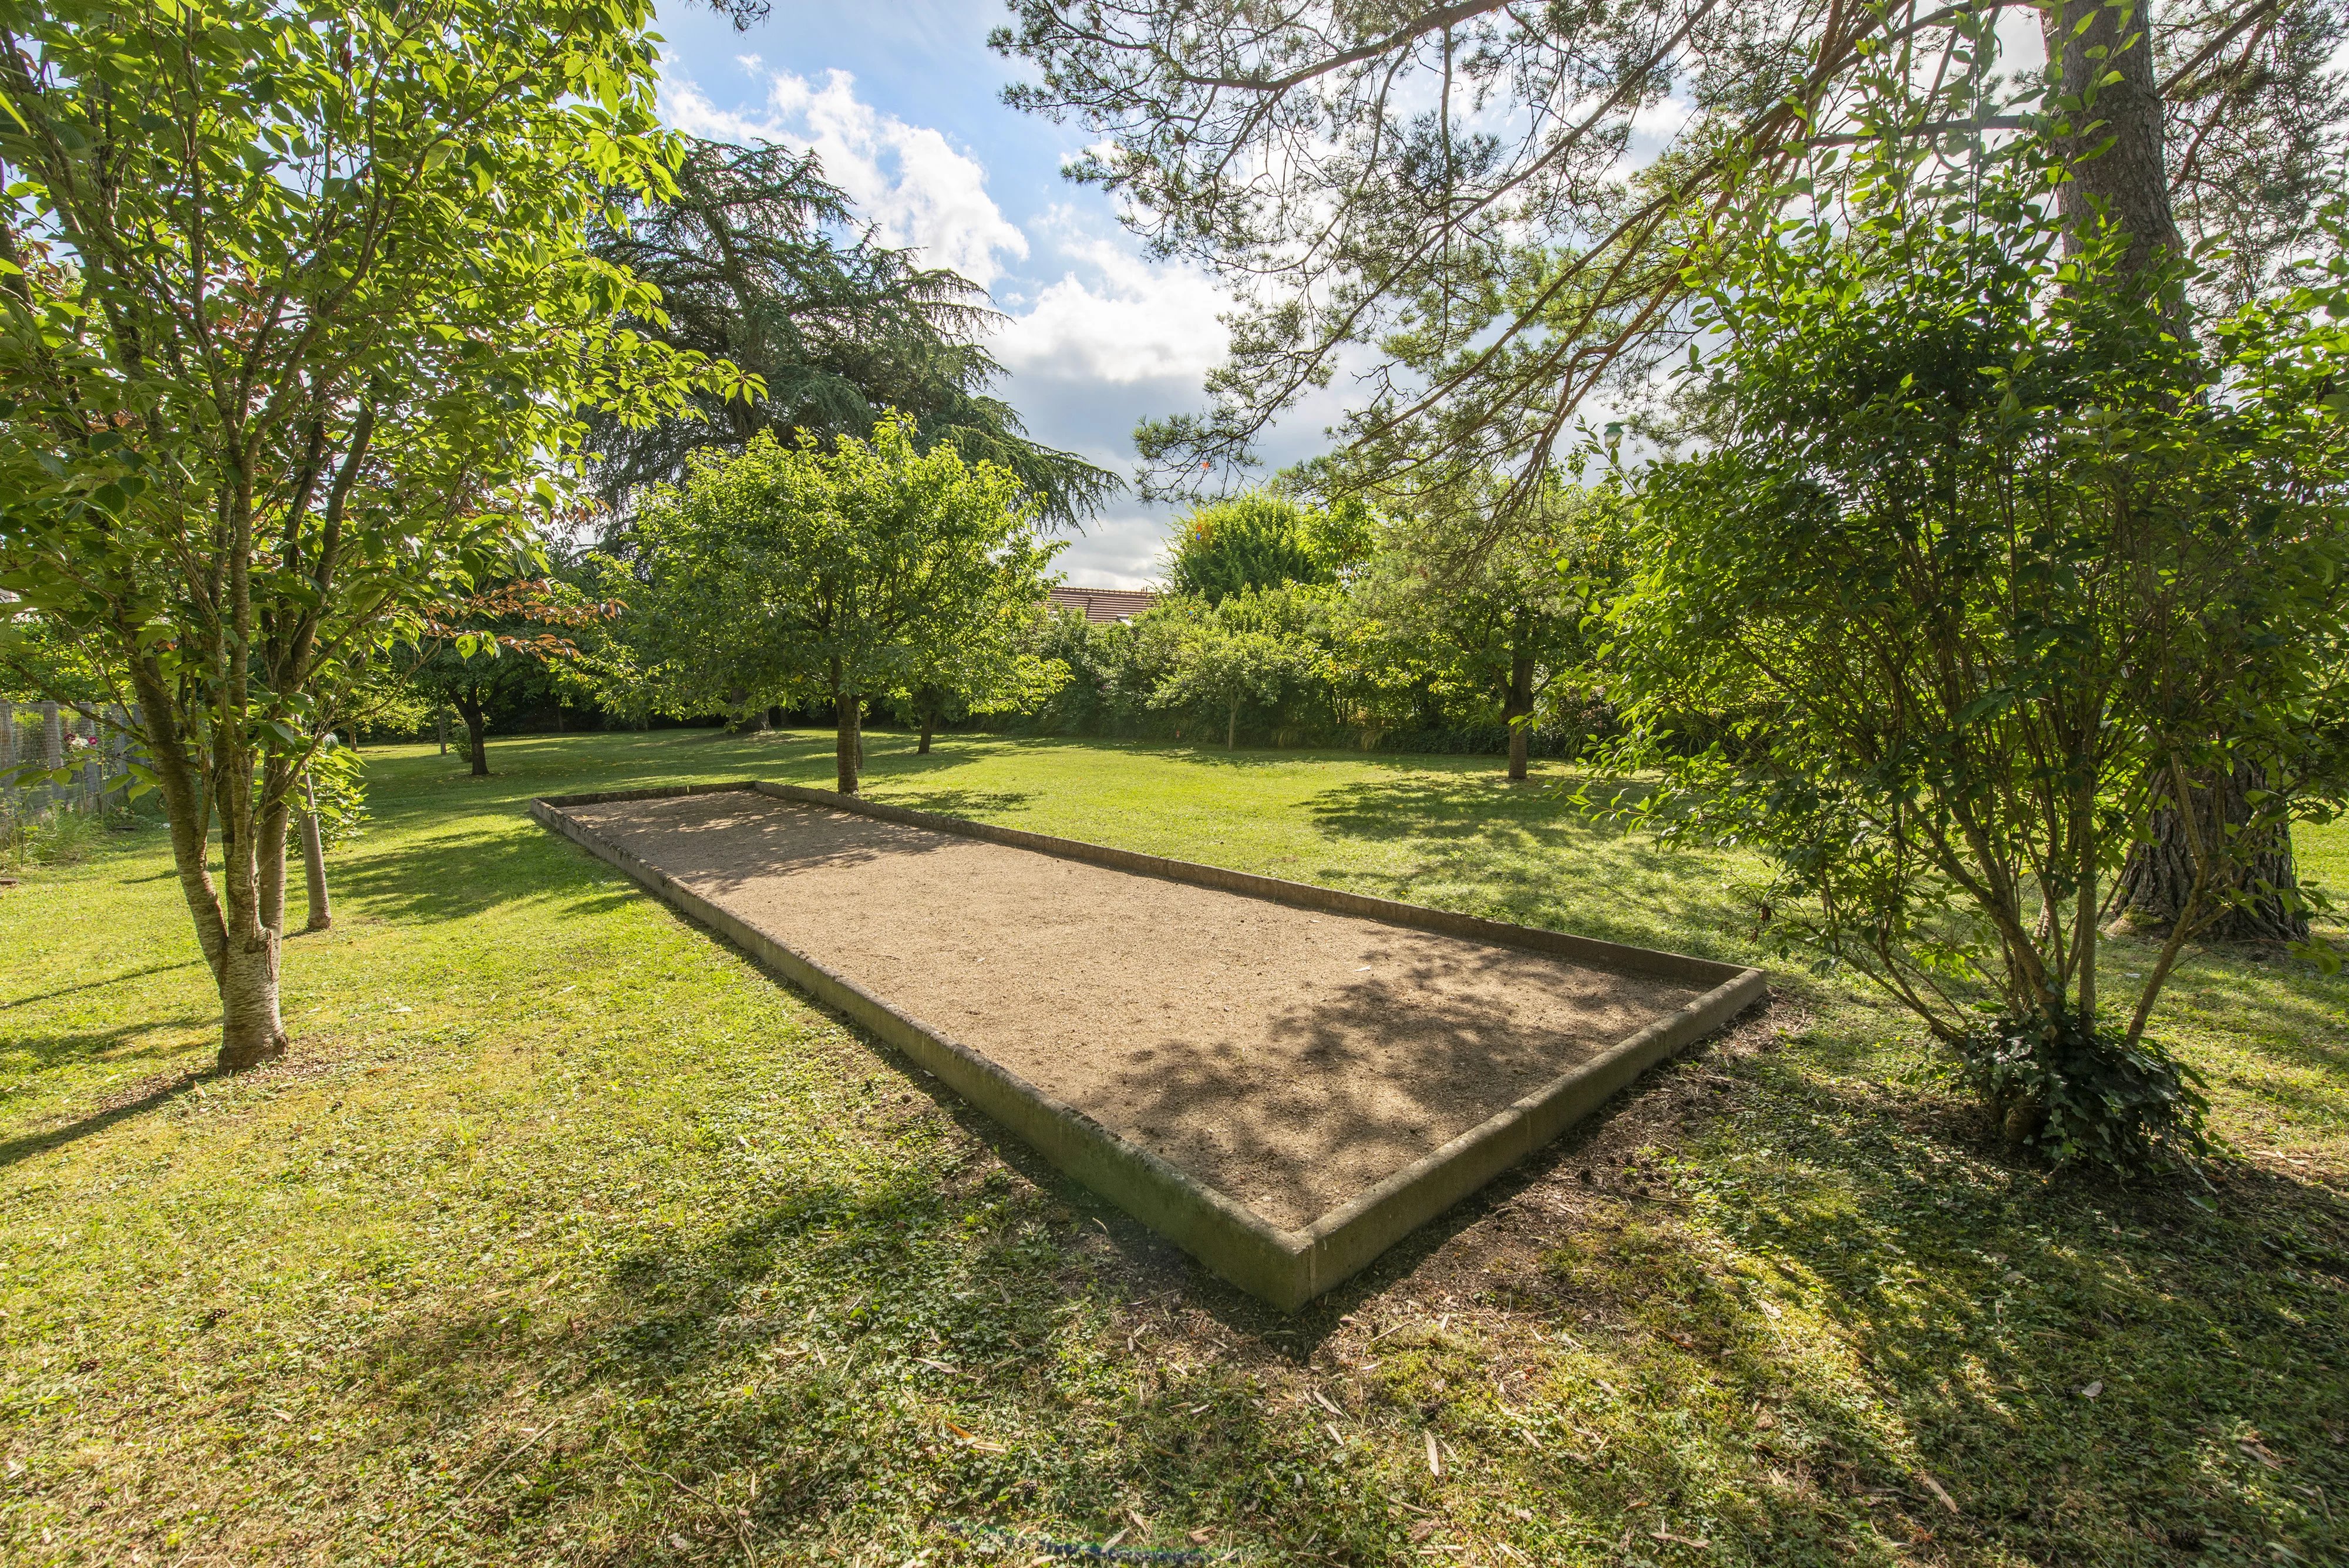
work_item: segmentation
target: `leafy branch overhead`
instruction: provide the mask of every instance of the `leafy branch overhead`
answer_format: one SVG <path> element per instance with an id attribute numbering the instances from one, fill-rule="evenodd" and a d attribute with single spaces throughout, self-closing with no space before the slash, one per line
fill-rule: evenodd
<path id="1" fill-rule="evenodd" d="M 1540 472 L 1574 439 L 1583 404 L 1604 385 L 1631 392 L 1692 337 L 1682 251 L 1708 222 L 1733 217 L 1758 231 L 1785 208 L 1764 198 L 1814 145 L 1889 139 L 1920 152 L 1973 144 L 1990 129 L 2077 109 L 2088 71 L 2054 85 L 2000 59 L 2001 16 L 2033 14 L 2059 44 L 2087 22 L 2127 30 L 2095 45 L 2099 62 L 2150 27 L 2147 80 L 2187 240 L 2225 241 L 2233 259 L 2202 281 L 2215 308 L 2241 301 L 2303 244 L 2338 159 L 2349 98 L 2330 51 L 2339 34 L 2337 0 L 2177 0 L 2148 7 L 1975 0 L 1942 6 L 1792 0 L 1634 0 L 1614 6 L 1464 3 L 1365 7 L 1320 0 L 1270 9 L 1241 0 L 1169 7 L 1139 0 L 1019 0 L 993 45 L 1036 73 L 1005 93 L 1012 105 L 1081 126 L 1092 144 L 1071 171 L 1121 199 L 1127 224 L 1157 253 L 1211 267 L 1238 300 L 1228 359 L 1208 379 L 1206 409 L 1145 423 L 1138 432 L 1153 490 L 1184 493 L 1249 461 L 1272 423 L 1339 376 L 1356 379 L 1342 433 L 1371 477 L 1425 468 L 1513 473 L 1509 512 L 1535 504 Z M 1869 82 L 1895 77 L 1916 88 L 1897 119 L 1869 119 Z"/>

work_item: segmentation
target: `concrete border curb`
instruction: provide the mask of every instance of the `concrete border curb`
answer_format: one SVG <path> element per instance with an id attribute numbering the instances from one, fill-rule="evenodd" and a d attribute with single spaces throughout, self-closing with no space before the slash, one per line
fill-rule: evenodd
<path id="1" fill-rule="evenodd" d="M 1508 924 L 1394 901 L 953 818 L 801 786 L 743 782 L 543 797 L 531 803 L 532 817 L 624 872 L 684 914 L 722 934 L 795 985 L 897 1048 L 1026 1141 L 1055 1167 L 1174 1241 L 1218 1275 L 1283 1311 L 1293 1311 L 1362 1270 L 1391 1245 L 1553 1139 L 1653 1064 L 1714 1032 L 1766 993 L 1762 971 Z M 774 940 L 638 857 L 595 834 L 567 814 L 571 806 L 723 793 L 755 793 L 1315 909 L 1349 914 L 1641 973 L 1713 982 L 1704 994 L 1490 1117 L 1300 1231 L 1279 1230 L 1242 1205 L 837 972 Z"/>

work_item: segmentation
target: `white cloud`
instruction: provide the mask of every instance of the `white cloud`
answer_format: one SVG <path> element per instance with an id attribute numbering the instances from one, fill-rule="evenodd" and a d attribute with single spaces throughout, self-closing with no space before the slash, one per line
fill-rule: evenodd
<path id="1" fill-rule="evenodd" d="M 987 286 L 1003 272 L 998 256 L 1026 257 L 1028 240 L 987 194 L 985 167 L 934 129 L 913 125 L 858 99 L 850 73 L 828 70 L 820 83 L 789 72 L 771 72 L 763 117 L 720 109 L 690 80 L 679 77 L 663 84 L 664 105 L 670 122 L 693 134 L 727 140 L 761 140 L 816 151 L 827 178 L 846 191 L 861 220 L 875 224 L 885 244 L 919 248 L 925 265 L 947 267 Z M 758 63 L 753 56 L 740 62 L 754 68 Z"/>
<path id="2" fill-rule="evenodd" d="M 1022 303 L 991 347 L 1014 375 L 1129 386 L 1150 381 L 1185 381 L 1195 392 L 1201 378 L 1224 357 L 1228 336 L 1218 317 L 1230 304 L 1206 274 L 1175 264 L 1149 264 L 1112 240 L 1069 235 L 1057 247 L 1091 276 L 1089 281 L 1072 267 Z M 1053 214 L 1051 226 L 1065 229 L 1065 215 Z"/>

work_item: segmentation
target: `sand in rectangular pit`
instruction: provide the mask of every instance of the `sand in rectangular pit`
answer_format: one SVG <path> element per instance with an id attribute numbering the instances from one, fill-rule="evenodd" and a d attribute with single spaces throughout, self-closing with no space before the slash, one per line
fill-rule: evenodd
<path id="1" fill-rule="evenodd" d="M 1324 913 L 755 794 L 730 793 L 567 807 L 572 818 L 795 951 L 855 981 L 901 1012 L 978 1052 L 1285 1229 L 1299 1229 L 1702 992 L 1701 986 L 1579 966 L 1562 959 L 1367 919 Z"/>

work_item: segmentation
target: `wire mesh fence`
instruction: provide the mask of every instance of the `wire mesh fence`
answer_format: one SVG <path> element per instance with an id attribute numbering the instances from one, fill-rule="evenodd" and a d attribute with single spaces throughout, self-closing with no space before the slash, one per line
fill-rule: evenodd
<path id="1" fill-rule="evenodd" d="M 52 819 L 63 813 L 96 813 L 122 801 L 121 787 L 129 776 L 131 747 L 120 726 L 125 716 L 120 708 L 86 709 L 55 702 L 26 703 L 0 701 L 0 827 Z"/>

